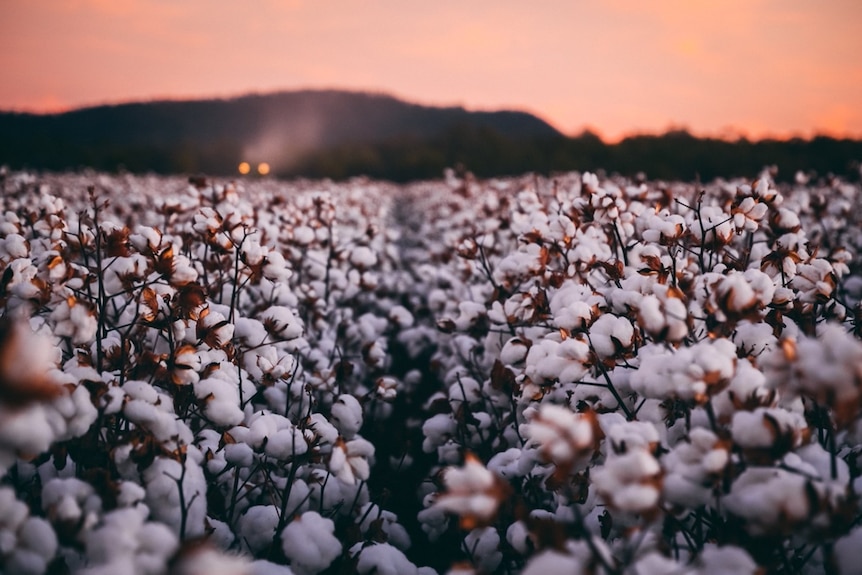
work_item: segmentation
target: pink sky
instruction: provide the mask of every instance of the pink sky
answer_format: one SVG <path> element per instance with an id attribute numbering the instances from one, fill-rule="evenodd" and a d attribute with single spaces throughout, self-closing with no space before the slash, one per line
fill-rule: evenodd
<path id="1" fill-rule="evenodd" d="M 425 104 L 462 105 L 472 109 L 516 108 L 534 112 L 566 133 L 575 134 L 587 127 L 612 140 L 633 132 L 662 132 L 671 127 L 685 127 L 700 135 L 807 136 L 817 133 L 862 137 L 862 0 L 633 0 L 475 1 L 331 0 L 0 0 L 0 109 L 55 111 L 84 105 L 145 99 L 226 96 L 300 88 L 342 88 L 380 91 Z"/>

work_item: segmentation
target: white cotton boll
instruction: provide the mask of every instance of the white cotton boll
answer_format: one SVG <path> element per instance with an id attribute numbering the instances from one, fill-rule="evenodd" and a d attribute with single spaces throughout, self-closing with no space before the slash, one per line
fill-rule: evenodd
<path id="1" fill-rule="evenodd" d="M 557 342 L 550 339 L 545 339 L 535 342 L 528 352 L 526 360 L 525 373 L 534 382 L 540 383 L 545 381 L 558 380 L 562 382 L 573 382 L 579 380 L 589 372 L 584 363 L 589 359 L 590 350 L 588 344 L 573 338 L 561 342 Z"/>
<path id="2" fill-rule="evenodd" d="M 362 407 L 358 400 L 353 396 L 349 394 L 341 394 L 332 406 L 330 420 L 345 438 L 353 438 L 363 425 L 363 416 Z"/>
<path id="3" fill-rule="evenodd" d="M 762 571 L 746 551 L 740 548 L 728 545 L 720 547 L 716 545 L 707 543 L 692 565 L 694 568 L 693 575 L 754 575 Z"/>
<path id="4" fill-rule="evenodd" d="M 279 510 L 272 505 L 251 506 L 240 518 L 238 524 L 238 535 L 241 541 L 245 542 L 251 552 L 256 553 L 268 548 L 272 543 L 279 520 Z"/>
<path id="5" fill-rule="evenodd" d="M 0 533 L 15 533 L 28 517 L 29 511 L 27 505 L 17 499 L 14 491 L 6 486 L 0 488 Z M 0 552 L 9 552 L 17 539 L 13 536 L 12 542 L 8 544 L 5 540 L 0 539 Z"/>
<path id="6" fill-rule="evenodd" d="M 469 532 L 464 539 L 464 545 L 470 552 L 471 556 L 481 570 L 485 572 L 494 572 L 502 560 L 502 554 L 499 549 L 500 537 L 495 528 L 491 527 L 484 527 L 486 528 L 475 529 Z"/>
<path id="7" fill-rule="evenodd" d="M 622 350 L 629 349 L 633 345 L 634 327 L 628 319 L 608 314 L 603 314 L 593 324 L 590 328 L 590 336 L 589 340 L 598 355 L 603 358 L 613 357 Z"/>
<path id="8" fill-rule="evenodd" d="M 499 355 L 501 362 L 506 365 L 516 365 L 525 360 L 529 351 L 529 347 L 525 341 L 520 338 L 515 337 L 508 340 L 504 345 Z"/>
<path id="9" fill-rule="evenodd" d="M 305 453 L 308 447 L 302 432 L 291 424 L 289 427 L 285 427 L 278 430 L 269 436 L 264 451 L 269 456 L 284 461 Z"/>
<path id="10" fill-rule="evenodd" d="M 170 526 L 176 534 L 180 534 L 182 514 L 186 514 L 185 530 L 184 537 L 191 537 L 203 535 L 206 512 L 206 479 L 200 466 L 189 457 L 185 461 L 185 473 L 183 477 L 183 466 L 180 462 L 164 457 L 157 457 L 151 465 L 143 472 L 147 495 L 146 502 L 154 518 Z M 182 478 L 183 503 L 181 505 L 178 480 Z M 195 447 L 189 447 L 190 452 Z"/>
<path id="11" fill-rule="evenodd" d="M 281 340 L 289 340 L 297 338 L 301 336 L 303 331 L 302 321 L 296 317 L 290 309 L 284 306 L 274 305 L 269 307 L 259 314 L 258 317 L 265 327 L 267 332 Z"/>
<path id="12" fill-rule="evenodd" d="M 524 521 L 518 520 L 508 526 L 506 534 L 506 540 L 516 552 L 522 555 L 526 555 L 530 553 L 533 547 L 530 533 Z"/>
<path id="13" fill-rule="evenodd" d="M 216 519 L 208 515 L 205 521 L 207 536 L 207 540 L 220 549 L 227 549 L 231 548 L 236 540 L 236 536 L 231 526 L 224 522 Z"/>
<path id="14" fill-rule="evenodd" d="M 236 385 L 226 381 L 213 377 L 197 381 L 194 385 L 195 396 L 204 402 L 204 415 L 217 426 L 222 427 L 235 426 L 242 422 L 244 415 L 239 405 L 239 393 Z"/>
<path id="15" fill-rule="evenodd" d="M 248 575 L 249 569 L 249 559 L 243 556 L 231 554 L 208 546 L 203 546 L 185 555 L 181 554 L 179 559 L 171 569 L 171 573 L 177 575 Z"/>
<path id="16" fill-rule="evenodd" d="M 247 575 L 293 575 L 293 571 L 288 566 L 282 565 L 265 560 L 257 560 L 250 563 L 247 570 Z"/>
<path id="17" fill-rule="evenodd" d="M 289 429 L 294 426 L 291 421 L 282 415 L 264 411 L 255 414 L 248 422 L 248 428 L 239 427 L 233 428 L 230 432 L 237 441 L 246 442 L 256 450 L 261 449 L 269 436 L 273 435 L 280 429 Z"/>
<path id="18" fill-rule="evenodd" d="M 523 451 L 519 448 L 510 448 L 502 452 L 497 453 L 488 461 L 488 469 L 506 479 L 511 479 L 524 475 L 522 468 L 522 460 Z"/>
<path id="19" fill-rule="evenodd" d="M 751 357 L 757 357 L 765 351 L 772 349 L 778 344 L 778 340 L 773 334 L 773 328 L 767 323 L 752 323 L 747 321 L 743 321 L 738 324 L 732 338 L 737 348 L 742 349 L 745 354 Z"/>
<path id="20" fill-rule="evenodd" d="M 801 475 L 774 468 L 763 468 L 751 467 L 742 472 L 734 482 L 729 493 L 723 500 L 727 510 L 746 521 L 745 529 L 754 536 L 788 529 L 807 518 L 811 511 L 807 489 L 808 479 Z"/>
<path id="21" fill-rule="evenodd" d="M 859 551 L 862 546 L 862 527 L 856 527 L 845 536 L 836 541 L 833 548 L 833 555 L 838 575 L 854 575 L 859 573 Z"/>
<path id="22" fill-rule="evenodd" d="M 254 452 L 251 446 L 242 442 L 237 442 L 239 443 L 228 444 L 224 446 L 224 457 L 226 462 L 233 465 L 247 468 L 252 466 L 254 461 Z"/>
<path id="23" fill-rule="evenodd" d="M 606 417 L 599 416 L 599 420 L 614 451 L 618 453 L 624 453 L 630 449 L 641 448 L 651 451 L 660 441 L 660 435 L 654 424 L 644 421 L 618 421 L 605 426 Z M 620 415 L 616 413 L 607 415 Z"/>
<path id="24" fill-rule="evenodd" d="M 457 382 L 451 385 L 448 392 L 450 402 L 455 410 L 459 404 L 466 402 L 469 404 L 475 404 L 483 399 L 481 387 L 480 383 L 474 379 L 469 377 L 459 377 Z"/>
<path id="25" fill-rule="evenodd" d="M 8 261 L 9 260 L 28 257 L 29 253 L 29 248 L 27 242 L 24 237 L 17 233 L 13 233 L 0 240 L 0 257 Z"/>
<path id="26" fill-rule="evenodd" d="M 307 426 L 313 433 L 318 445 L 323 444 L 333 445 L 336 441 L 339 435 L 338 430 L 335 426 L 320 413 L 313 413 L 309 418 Z"/>
<path id="27" fill-rule="evenodd" d="M 364 533 L 368 533 L 370 529 L 380 529 L 386 534 L 388 542 L 402 550 L 406 550 L 410 548 L 411 544 L 410 538 L 405 528 L 398 523 L 398 517 L 390 511 L 382 510 L 376 505 L 371 503 L 367 503 L 360 508 L 358 515 L 362 520 L 360 527 Z"/>
<path id="28" fill-rule="evenodd" d="M 522 571 L 522 575 L 549 575 L 553 573 L 576 575 L 585 575 L 587 572 L 582 562 L 576 557 L 572 555 L 553 550 L 548 550 L 534 554 L 527 563 Z"/>
<path id="29" fill-rule="evenodd" d="M 439 446 L 445 443 L 455 433 L 456 427 L 456 423 L 451 414 L 445 413 L 439 413 L 429 418 L 422 424 L 422 430 L 424 438 L 422 448 L 425 453 L 429 453 L 435 450 Z"/>
<path id="30" fill-rule="evenodd" d="M 33 552 L 44 559 L 47 563 L 52 559 L 57 550 L 58 544 L 57 537 L 50 523 L 46 520 L 39 517 L 29 517 L 20 528 L 18 532 L 18 540 L 20 545 Z"/>
<path id="31" fill-rule="evenodd" d="M 25 549 L 18 549 L 6 558 L 3 566 L 7 573 L 13 573 L 21 575 L 41 575 L 46 571 L 48 562 L 46 558 L 33 551 Z"/>
<path id="32" fill-rule="evenodd" d="M 81 436 L 88 431 L 98 416 L 98 411 L 92 403 L 89 391 L 81 384 L 69 394 L 61 396 L 52 403 L 51 407 L 63 417 L 63 430 L 55 428 L 56 440 L 65 440 Z"/>
<path id="33" fill-rule="evenodd" d="M 144 501 L 146 494 L 145 489 L 136 483 L 129 481 L 120 481 L 118 486 L 117 499 L 117 503 L 119 507 L 132 507 Z"/>
<path id="34" fill-rule="evenodd" d="M 349 257 L 349 260 L 352 265 L 360 269 L 368 269 L 377 264 L 377 256 L 372 249 L 366 246 L 359 246 L 354 248 Z"/>
<path id="35" fill-rule="evenodd" d="M 380 575 L 417 575 L 418 571 L 415 565 L 409 561 L 405 555 L 398 549 L 387 543 L 378 543 L 362 547 L 362 543 L 356 544 L 362 548 L 358 550 L 358 558 L 356 564 L 356 572 L 361 575 L 369 574 Z"/>
<path id="36" fill-rule="evenodd" d="M 341 554 L 341 544 L 334 535 L 334 523 L 329 519 L 321 517 L 317 512 L 308 511 L 287 525 L 281 534 L 282 549 L 284 553 L 291 561 L 291 569 L 299 575 L 316 573 L 325 569 Z"/>
<path id="37" fill-rule="evenodd" d="M 293 229 L 292 237 L 295 243 L 303 246 L 308 245 L 315 241 L 316 236 L 314 230 L 307 226 L 298 226 Z"/>
<path id="38" fill-rule="evenodd" d="M 164 524 L 153 522 L 145 522 L 140 526 L 137 535 L 138 548 L 136 554 L 136 563 L 141 571 L 153 573 L 163 572 L 170 558 L 175 552 L 179 546 L 179 542 L 173 532 Z"/>
<path id="39" fill-rule="evenodd" d="M 550 299 L 549 305 L 555 326 L 569 331 L 581 328 L 589 324 L 599 313 L 599 306 L 603 299 L 601 296 L 595 295 L 589 287 L 575 282 L 566 282 L 561 288 L 556 291 Z"/>
<path id="40" fill-rule="evenodd" d="M 778 408 L 765 408 L 761 407 L 752 412 L 738 411 L 733 416 L 731 424 L 731 432 L 734 443 L 744 449 L 768 449 L 774 447 L 779 442 L 787 448 L 798 446 L 803 431 L 807 426 L 803 415 Z"/>
<path id="41" fill-rule="evenodd" d="M 46 408 L 39 404 L 25 408 L 12 411 L 0 406 L 0 455 L 7 452 L 13 457 L 16 453 L 37 455 L 47 450 L 56 438 L 50 424 Z M 0 470 L 5 471 L 4 465 L 0 464 Z"/>
<path id="42" fill-rule="evenodd" d="M 595 469 L 592 478 L 598 492 L 609 506 L 624 512 L 643 513 L 652 509 L 657 505 L 660 494 L 658 480 L 661 474 L 661 467 L 652 455 L 644 449 L 633 449 L 625 453 L 609 456 L 603 467 Z"/>
<path id="43" fill-rule="evenodd" d="M 119 558 L 134 556 L 139 545 L 138 540 L 139 530 L 144 521 L 144 516 L 135 509 L 124 509 L 113 511 L 105 515 L 101 525 L 87 534 L 85 541 L 88 559 L 96 564 L 109 563 Z"/>

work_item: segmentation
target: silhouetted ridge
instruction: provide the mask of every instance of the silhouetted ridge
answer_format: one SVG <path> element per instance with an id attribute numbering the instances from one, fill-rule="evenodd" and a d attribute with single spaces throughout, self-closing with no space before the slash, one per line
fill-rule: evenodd
<path id="1" fill-rule="evenodd" d="M 817 137 L 811 140 L 730 141 L 695 137 L 684 131 L 630 137 L 612 146 L 590 132 L 567 138 L 537 116 L 517 111 L 474 112 L 458 107 L 427 107 L 379 94 L 325 90 L 305 90 L 219 100 L 163 101 L 91 107 L 59 114 L 41 115 L 0 112 L 0 163 L 15 168 L 62 170 L 89 167 L 109 171 L 124 169 L 135 172 L 234 174 L 240 161 L 269 163 L 275 175 L 341 178 L 363 175 L 399 181 L 439 177 L 444 168 L 460 165 L 480 176 L 510 175 L 519 173 L 609 169 L 629 176 L 643 171 L 651 178 L 684 180 L 754 175 L 767 165 L 778 165 L 780 178 L 791 178 L 799 170 L 858 178 L 862 141 Z"/>

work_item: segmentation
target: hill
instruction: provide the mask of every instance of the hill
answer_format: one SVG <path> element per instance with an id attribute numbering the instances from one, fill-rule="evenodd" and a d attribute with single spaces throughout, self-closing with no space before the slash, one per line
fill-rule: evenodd
<path id="1" fill-rule="evenodd" d="M 509 139 L 560 137 L 560 133 L 547 123 L 528 113 L 512 111 L 476 112 L 459 107 L 431 107 L 408 103 L 386 95 L 354 92 L 304 90 L 217 100 L 143 102 L 86 108 L 58 114 L 40 115 L 16 113 L 0 113 L 0 161 L 15 167 L 26 166 L 43 169 L 67 169 L 82 166 L 113 170 L 120 166 L 132 171 L 233 173 L 239 161 L 268 162 L 277 170 L 289 170 L 300 157 L 344 146 L 367 146 L 395 140 L 430 141 L 456 129 L 489 130 Z"/>
<path id="2" fill-rule="evenodd" d="M 821 137 L 805 140 L 730 141 L 695 137 L 684 131 L 634 136 L 610 145 L 591 133 L 568 138 L 536 116 L 518 111 L 477 112 L 458 107 L 428 107 L 379 94 L 326 90 L 308 90 L 216 100 L 144 102 L 86 108 L 59 114 L 42 115 L 0 112 L 0 164 L 16 169 L 69 170 L 87 167 L 108 171 L 127 170 L 133 172 L 235 174 L 240 161 L 270 163 L 274 175 L 341 179 L 361 175 L 397 181 L 436 178 L 448 167 L 461 166 L 482 177 L 536 172 L 546 174 L 560 171 L 609 169 L 630 176 L 644 172 L 649 178 L 686 180 L 755 175 L 765 166 L 777 165 L 780 179 L 791 179 L 797 171 L 859 179 L 862 141 Z"/>

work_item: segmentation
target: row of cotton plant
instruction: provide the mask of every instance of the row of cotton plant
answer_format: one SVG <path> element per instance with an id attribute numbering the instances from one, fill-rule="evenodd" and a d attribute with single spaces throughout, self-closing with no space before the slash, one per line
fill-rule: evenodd
<path id="1" fill-rule="evenodd" d="M 758 180 L 691 184 L 631 181 L 584 174 L 477 181 L 468 176 L 398 187 L 378 182 L 234 182 L 88 174 L 34 175 L 9 174 L 0 217 L 0 518 L 0 570 L 25 573 L 383 573 L 602 572 L 606 573 L 853 572 L 853 548 L 862 540 L 858 500 L 862 355 L 857 324 L 862 284 L 855 259 L 861 246 L 858 185 L 837 181 L 777 187 L 765 172 Z"/>

